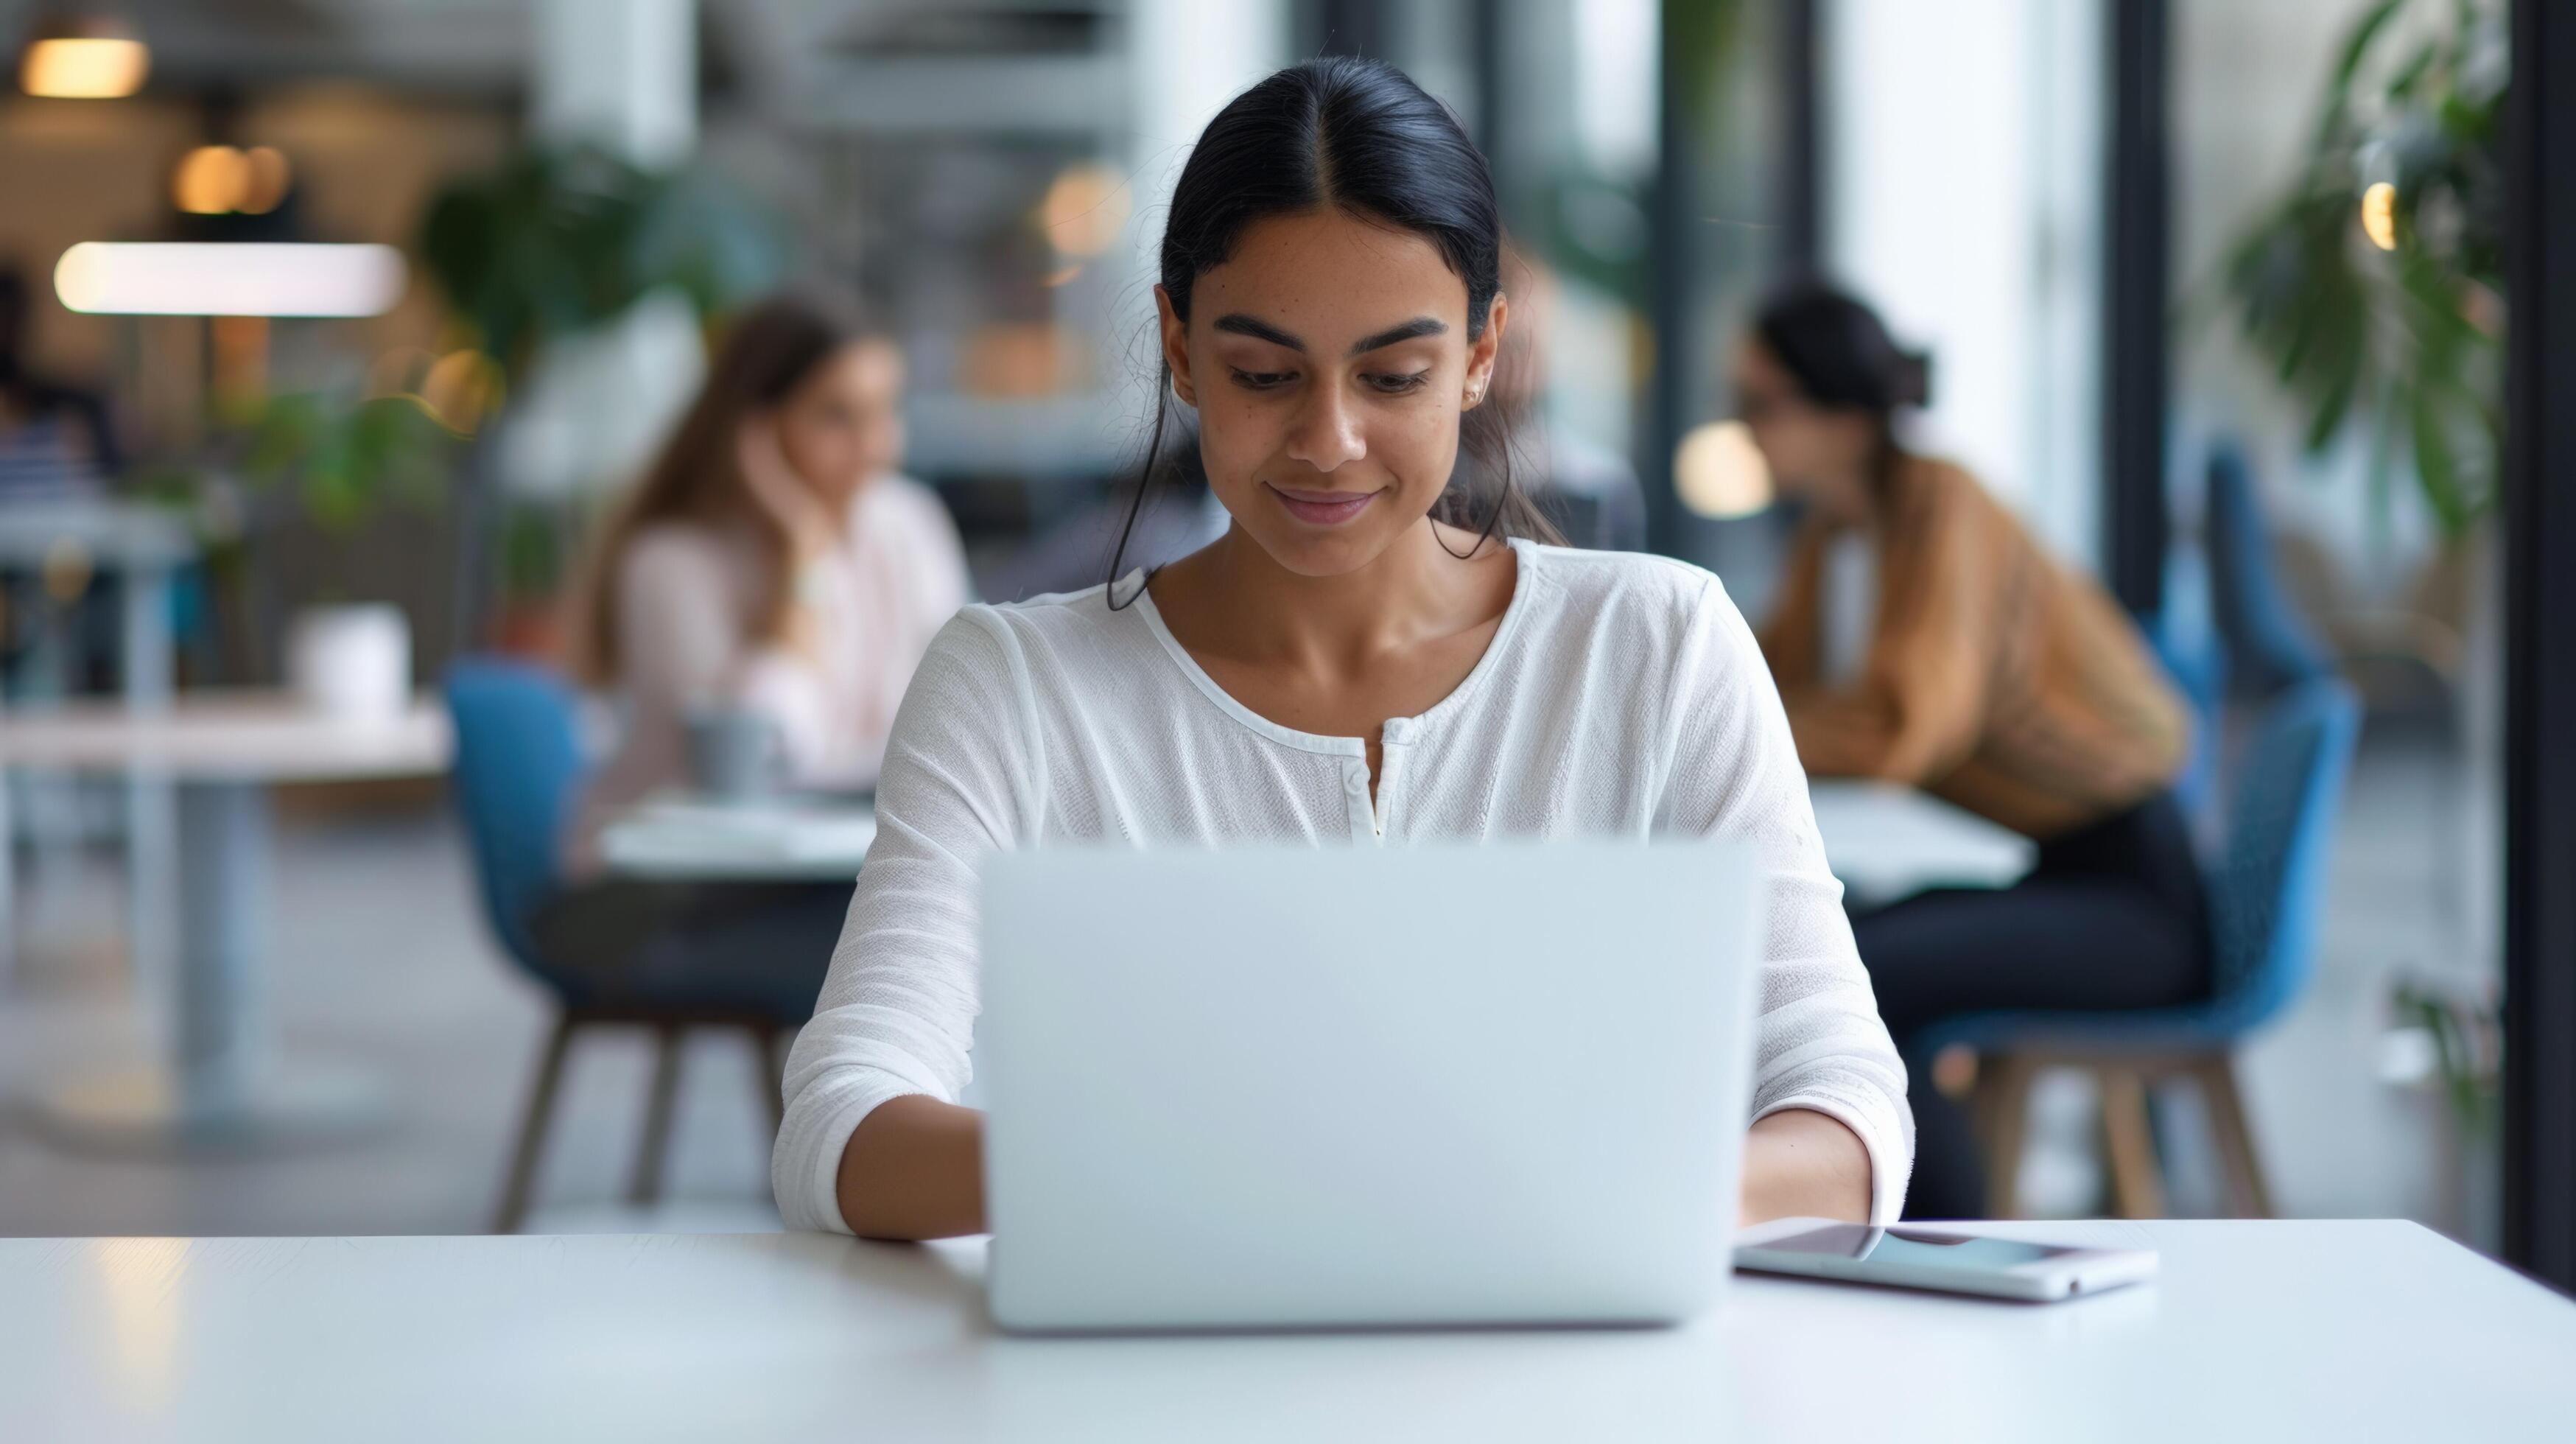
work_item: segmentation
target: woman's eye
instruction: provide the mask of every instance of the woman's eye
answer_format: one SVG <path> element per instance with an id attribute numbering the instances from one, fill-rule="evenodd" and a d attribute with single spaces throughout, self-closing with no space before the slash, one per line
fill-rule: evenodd
<path id="1" fill-rule="evenodd" d="M 1273 373 L 1249 372 L 1234 368 L 1232 374 L 1235 381 L 1247 389 L 1257 391 L 1271 390 L 1295 378 L 1293 373 Z"/>
<path id="2" fill-rule="evenodd" d="M 1382 394 L 1400 395 L 1416 391 L 1426 382 L 1429 372 L 1425 371 L 1411 374 L 1384 374 L 1367 377 L 1368 384 Z"/>

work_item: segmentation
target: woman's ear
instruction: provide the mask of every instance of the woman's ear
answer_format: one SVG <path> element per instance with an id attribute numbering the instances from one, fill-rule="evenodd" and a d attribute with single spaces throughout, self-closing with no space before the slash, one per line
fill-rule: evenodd
<path id="1" fill-rule="evenodd" d="M 1505 297 L 1499 292 L 1492 298 L 1482 332 L 1470 346 L 1461 400 L 1463 409 L 1472 409 L 1484 401 L 1492 384 L 1508 320 L 1508 306 Z"/>
<path id="2" fill-rule="evenodd" d="M 1186 340 L 1186 324 L 1176 313 L 1166 289 L 1158 283 L 1154 288 L 1163 358 L 1175 392 L 1183 403 L 1196 407 L 1194 382 L 1190 372 Z"/>

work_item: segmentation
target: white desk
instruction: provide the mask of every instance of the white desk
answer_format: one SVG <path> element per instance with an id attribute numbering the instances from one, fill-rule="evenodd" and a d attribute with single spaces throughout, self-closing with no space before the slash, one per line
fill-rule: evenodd
<path id="1" fill-rule="evenodd" d="M 1832 871 L 1856 897 L 1873 902 L 1892 901 L 1923 888 L 1937 886 L 2002 887 L 2020 879 L 2034 864 L 2036 848 L 2027 838 L 1914 789 L 1892 784 L 1827 779 L 1810 782 L 1811 800 Z"/>
<path id="2" fill-rule="evenodd" d="M 1717 1312 L 1684 1329 L 1019 1340 L 994 1336 L 981 1309 L 979 1243 L 912 1249 L 815 1235 L 0 1241 L 0 1392 L 10 1435 L 33 1440 L 831 1440 L 1914 1440 L 2565 1440 L 2576 1422 L 2576 1305 L 2405 1222 L 2012 1225 L 2025 1233 L 2154 1243 L 2165 1255 L 2158 1283 L 2044 1308 L 1745 1277 Z"/>
<path id="3" fill-rule="evenodd" d="M 88 703 L 8 717 L 0 729 L 0 768 L 31 767 L 147 778 L 178 786 L 178 970 L 167 1065 L 107 1072 L 61 1084 L 36 1099 L 35 1116 L 48 1132 L 66 1141 L 107 1146 L 229 1151 L 313 1140 L 362 1126 L 382 1110 L 363 1076 L 282 1064 L 267 1055 L 260 956 L 267 901 L 269 784 L 432 774 L 444 770 L 452 747 L 444 709 L 422 701 L 400 716 L 376 721 L 333 718 L 274 693 L 198 693 L 179 698 L 165 712 L 136 714 L 113 705 Z"/>
<path id="4" fill-rule="evenodd" d="M 838 880 L 856 876 L 875 831 L 874 814 L 864 805 L 788 799 L 731 805 L 664 799 L 642 803 L 609 823 L 601 833 L 601 854 L 608 869 L 628 876 L 682 879 Z M 2031 866 L 2034 849 L 2027 839 L 1909 788 L 1845 781 L 1819 781 L 1810 788 L 1818 821 L 1835 874 L 1859 897 L 1881 902 L 1935 885 L 2004 886 L 2021 877 Z"/>
<path id="5" fill-rule="evenodd" d="M 677 798 L 647 799 L 604 824 L 598 840 L 602 864 L 611 872 L 629 877 L 674 880 L 847 881 L 855 876 L 877 829 L 873 810 L 864 803 L 780 799 L 728 804 Z"/>

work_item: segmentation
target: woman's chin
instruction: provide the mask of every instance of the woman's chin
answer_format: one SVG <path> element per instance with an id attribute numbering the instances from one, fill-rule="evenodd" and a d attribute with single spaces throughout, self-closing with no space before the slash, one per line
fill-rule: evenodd
<path id="1" fill-rule="evenodd" d="M 1245 528 L 1269 558 L 1288 573 L 1309 578 L 1330 578 L 1360 571 L 1383 556 L 1401 533 L 1401 529 L 1382 526 L 1342 526 L 1327 530 L 1293 525 Z"/>

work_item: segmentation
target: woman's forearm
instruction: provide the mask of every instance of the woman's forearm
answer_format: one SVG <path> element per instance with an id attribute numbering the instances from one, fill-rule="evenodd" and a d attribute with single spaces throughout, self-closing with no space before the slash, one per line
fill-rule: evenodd
<path id="1" fill-rule="evenodd" d="M 1750 1224 L 1785 1217 L 1818 1217 L 1866 1223 L 1871 1208 L 1872 1166 L 1866 1147 L 1853 1131 L 1825 1113 L 1793 1108 L 1769 1115 L 1752 1126 L 1747 1138 L 1740 1222 Z"/>
<path id="2" fill-rule="evenodd" d="M 985 1232 L 981 1146 L 983 1119 L 981 1112 L 925 1096 L 904 1096 L 879 1105 L 863 1119 L 844 1150 L 836 1178 L 836 1195 L 846 1224 L 861 1237 L 916 1240 Z"/>

